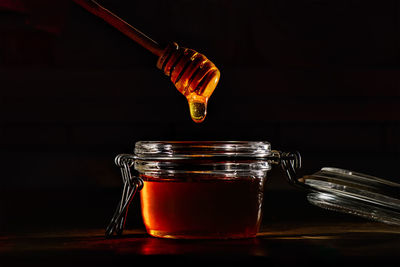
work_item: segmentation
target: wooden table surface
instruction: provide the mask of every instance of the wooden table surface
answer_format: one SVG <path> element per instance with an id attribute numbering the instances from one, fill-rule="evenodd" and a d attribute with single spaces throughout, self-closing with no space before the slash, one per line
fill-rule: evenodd
<path id="1" fill-rule="evenodd" d="M 400 228 L 357 219 L 353 222 L 309 223 L 290 222 L 266 224 L 256 238 L 236 240 L 180 240 L 153 238 L 147 235 L 144 229 L 126 230 L 122 238 L 104 239 L 104 229 L 45 232 L 26 234 L 7 235 L 0 238 L 0 266 L 42 265 L 47 266 L 133 266 L 137 264 L 164 264 L 169 263 L 181 266 L 201 265 L 210 266 L 278 265 L 283 266 L 329 265 L 376 266 L 400 266 Z"/>

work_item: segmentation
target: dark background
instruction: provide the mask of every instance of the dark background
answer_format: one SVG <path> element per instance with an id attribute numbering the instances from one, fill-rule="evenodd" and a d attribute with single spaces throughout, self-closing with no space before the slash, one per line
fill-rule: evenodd
<path id="1" fill-rule="evenodd" d="M 100 20 L 69 1 L 22 1 L 0 0 L 0 160 L 1 164 L 0 195 L 0 232 L 85 227 L 105 227 L 119 199 L 121 183 L 118 169 L 112 161 L 117 154 L 132 152 L 136 140 L 265 140 L 271 142 L 273 149 L 301 151 L 304 161 L 304 173 L 314 172 L 324 166 L 341 167 L 399 181 L 398 171 L 400 147 L 400 1 L 331 1 L 325 0 L 293 1 L 155 0 L 138 1 L 106 0 L 99 1 L 118 15 L 162 44 L 173 41 L 203 53 L 221 69 L 221 80 L 209 103 L 208 115 L 204 123 L 196 124 L 191 121 L 185 99 L 155 66 L 157 58 Z M 296 214 L 286 197 L 298 194 L 301 200 L 305 196 L 287 185 L 279 169 L 275 167 L 267 184 L 266 207 L 271 209 L 263 219 L 272 220 L 283 213 Z M 130 228 L 140 225 L 139 202 L 135 200 L 128 224 Z"/>

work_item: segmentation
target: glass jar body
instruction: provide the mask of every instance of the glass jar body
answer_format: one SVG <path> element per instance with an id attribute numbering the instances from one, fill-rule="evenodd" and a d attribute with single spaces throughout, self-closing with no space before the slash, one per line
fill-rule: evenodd
<path id="1" fill-rule="evenodd" d="M 135 158 L 134 166 L 143 182 L 143 187 L 140 192 L 142 215 L 147 232 L 151 235 L 156 237 L 193 239 L 208 238 L 244 238 L 255 237 L 261 224 L 264 185 L 267 173 L 271 168 L 270 162 L 265 158 L 271 154 L 269 142 L 233 141 L 145 141 L 135 143 Z"/>
<path id="2" fill-rule="evenodd" d="M 261 224 L 264 183 L 266 177 L 265 173 L 257 175 L 252 174 L 236 176 L 225 176 L 221 174 L 199 173 L 182 173 L 173 175 L 140 175 L 144 183 L 143 188 L 140 193 L 142 215 L 147 232 L 154 237 L 195 239 L 204 238 L 246 238 L 255 237 Z"/>

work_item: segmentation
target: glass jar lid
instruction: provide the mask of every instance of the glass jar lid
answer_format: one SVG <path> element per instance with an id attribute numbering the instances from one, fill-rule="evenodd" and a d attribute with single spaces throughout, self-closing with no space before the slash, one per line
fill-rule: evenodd
<path id="1" fill-rule="evenodd" d="M 359 216 L 394 225 L 400 225 L 400 184 L 373 176 L 347 170 L 336 168 L 326 167 L 313 174 L 305 176 L 299 179 L 299 184 L 307 187 L 310 191 L 307 197 L 309 202 L 317 206 L 327 209 Z"/>

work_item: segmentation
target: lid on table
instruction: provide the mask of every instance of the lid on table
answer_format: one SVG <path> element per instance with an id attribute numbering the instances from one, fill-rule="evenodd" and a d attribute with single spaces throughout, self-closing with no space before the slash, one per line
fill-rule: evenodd
<path id="1" fill-rule="evenodd" d="M 326 167 L 311 175 L 305 176 L 298 181 L 312 190 L 307 197 L 309 202 L 317 206 L 327 209 L 355 215 L 394 225 L 400 225 L 400 184 L 390 181 L 372 176 L 360 173 L 337 168 Z"/>

